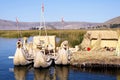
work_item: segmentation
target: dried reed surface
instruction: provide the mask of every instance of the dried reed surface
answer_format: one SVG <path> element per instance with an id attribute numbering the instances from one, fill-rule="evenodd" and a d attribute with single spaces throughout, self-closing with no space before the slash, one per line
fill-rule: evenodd
<path id="1" fill-rule="evenodd" d="M 97 39 L 100 34 L 102 40 L 103 39 L 118 39 L 118 35 L 117 31 L 109 30 L 90 30 L 92 31 L 87 31 L 87 34 L 91 34 L 90 35 L 91 40 L 92 38 L 96 38 Z"/>
<path id="2" fill-rule="evenodd" d="M 115 56 L 115 51 L 112 52 L 108 51 L 78 51 L 80 52 L 73 53 L 71 56 L 71 62 L 70 60 L 71 65 L 82 64 L 106 64 L 119 65 L 120 63 L 120 56 Z"/>

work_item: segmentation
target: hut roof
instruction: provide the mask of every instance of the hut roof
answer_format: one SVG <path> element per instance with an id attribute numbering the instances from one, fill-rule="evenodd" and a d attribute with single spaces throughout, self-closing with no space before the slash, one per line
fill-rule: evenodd
<path id="1" fill-rule="evenodd" d="M 90 39 L 92 40 L 93 39 L 97 39 L 100 34 L 101 38 L 102 39 L 106 39 L 110 40 L 108 39 L 114 40 L 118 40 L 118 35 L 116 31 L 108 30 L 90 30 L 92 31 L 87 31 L 88 34 L 90 34 Z"/>

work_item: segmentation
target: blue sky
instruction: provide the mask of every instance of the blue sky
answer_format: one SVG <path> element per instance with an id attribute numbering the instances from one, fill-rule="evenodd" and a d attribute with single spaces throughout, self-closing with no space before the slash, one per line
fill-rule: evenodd
<path id="1" fill-rule="evenodd" d="M 15 21 L 15 18 L 18 17 L 19 21 L 28 22 L 39 22 L 41 17 L 40 18 L 41 12 L 41 4 L 44 3 L 45 11 L 45 19 L 47 22 L 60 21 L 63 16 L 65 21 L 69 21 L 88 22 L 104 22 L 110 19 L 115 17 L 120 16 L 120 0 L 0 0 L 0 19 L 3 19 Z"/>

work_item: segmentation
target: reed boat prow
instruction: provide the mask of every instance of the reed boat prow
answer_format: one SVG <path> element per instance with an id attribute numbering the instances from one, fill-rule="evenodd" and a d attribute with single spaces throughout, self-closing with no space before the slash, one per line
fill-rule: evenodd
<path id="1" fill-rule="evenodd" d="M 41 51 L 37 53 L 36 54 L 34 60 L 34 68 L 41 68 L 39 67 L 45 68 L 49 67 L 51 65 L 52 61 L 50 57 L 46 55 Z"/>
<path id="2" fill-rule="evenodd" d="M 31 63 L 32 63 L 32 58 L 31 58 L 27 55 L 30 53 L 27 53 L 24 49 L 22 45 L 22 42 L 20 41 L 17 42 L 17 47 L 14 57 L 13 61 L 14 65 L 18 65 L 16 66 L 21 65 L 27 65 Z"/>
<path id="3" fill-rule="evenodd" d="M 61 47 L 58 51 L 57 55 L 55 59 L 55 64 L 60 65 L 68 65 L 69 63 L 70 58 L 69 60 L 70 56 L 70 52 L 68 46 L 68 41 L 64 41 L 61 43 Z"/>
<path id="4" fill-rule="evenodd" d="M 52 62 L 51 56 L 50 55 L 55 53 L 55 36 L 54 35 L 52 36 L 34 36 L 33 39 L 33 45 L 34 49 L 36 49 L 35 55 L 34 58 L 34 68 L 41 68 L 39 67 L 45 68 L 50 66 Z"/>

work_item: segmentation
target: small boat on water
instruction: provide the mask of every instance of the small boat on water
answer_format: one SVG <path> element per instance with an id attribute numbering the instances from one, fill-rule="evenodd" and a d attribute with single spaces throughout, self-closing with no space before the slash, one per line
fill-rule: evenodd
<path id="1" fill-rule="evenodd" d="M 52 61 L 51 55 L 54 54 L 55 46 L 55 36 L 34 36 L 33 41 L 34 47 L 37 48 L 33 50 L 35 50 L 34 63 L 34 68 L 45 68 L 49 67 L 52 63 L 53 59 Z M 51 40 L 50 42 L 46 40 L 48 40 L 48 39 L 47 39 L 45 38 L 49 38 L 50 41 Z"/>
<path id="2" fill-rule="evenodd" d="M 42 21 L 40 23 L 39 31 L 39 35 L 38 36 L 34 36 L 33 39 L 33 49 L 35 50 L 34 55 L 34 68 L 41 68 L 39 67 L 45 68 L 49 67 L 52 63 L 51 54 L 55 53 L 55 36 L 53 35 L 49 36 L 51 35 L 47 35 L 47 29 L 45 25 L 44 12 L 44 4 L 42 4 L 42 6 L 40 7 L 42 7 L 41 11 Z M 43 28 L 45 32 L 45 33 L 44 37 L 41 33 L 41 28 Z"/>

